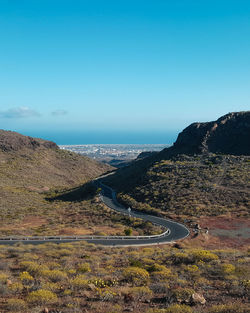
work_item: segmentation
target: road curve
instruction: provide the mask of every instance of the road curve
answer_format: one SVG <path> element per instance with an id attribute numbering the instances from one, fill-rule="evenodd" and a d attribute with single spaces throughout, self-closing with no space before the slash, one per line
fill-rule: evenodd
<path id="1" fill-rule="evenodd" d="M 20 236 L 0 237 L 0 244 L 13 244 L 17 242 L 21 242 L 27 244 L 39 244 L 49 242 L 60 243 L 84 240 L 90 243 L 111 246 L 128 246 L 153 245 L 171 243 L 177 240 L 183 239 L 189 235 L 189 230 L 183 225 L 173 221 L 143 213 L 131 211 L 129 215 L 128 210 L 117 201 L 115 191 L 106 185 L 102 184 L 98 179 L 93 182 L 100 187 L 101 187 L 102 191 L 100 196 L 105 205 L 118 212 L 148 221 L 161 226 L 165 228 L 165 230 L 162 234 L 150 236 L 79 236 L 43 236 L 36 237 Z"/>

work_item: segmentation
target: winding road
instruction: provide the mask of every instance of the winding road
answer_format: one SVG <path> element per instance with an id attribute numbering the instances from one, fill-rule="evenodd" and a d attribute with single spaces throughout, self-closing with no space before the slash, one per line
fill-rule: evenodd
<path id="1" fill-rule="evenodd" d="M 10 236 L 0 237 L 0 244 L 13 244 L 17 242 L 20 242 L 28 244 L 39 244 L 47 242 L 52 242 L 57 243 L 77 241 L 83 240 L 90 243 L 111 246 L 140 246 L 172 243 L 177 240 L 183 239 L 189 235 L 189 230 L 183 225 L 173 221 L 139 212 L 130 211 L 116 201 L 116 194 L 114 190 L 106 185 L 103 184 L 97 179 L 93 182 L 100 187 L 101 187 L 102 191 L 100 196 L 104 204 L 110 208 L 118 212 L 148 221 L 166 228 L 164 232 L 158 235 L 146 236 L 71 236 Z"/>

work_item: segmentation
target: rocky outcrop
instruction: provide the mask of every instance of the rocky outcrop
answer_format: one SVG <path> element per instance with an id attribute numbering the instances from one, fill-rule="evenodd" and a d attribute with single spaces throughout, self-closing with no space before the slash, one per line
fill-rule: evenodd
<path id="1" fill-rule="evenodd" d="M 250 110 L 245 112 L 240 112 L 230 113 L 220 118 L 216 121 L 204 123 L 193 123 L 182 131 L 178 136 L 177 140 L 174 144 L 173 148 L 174 152 L 185 154 L 198 154 L 208 152 L 237 155 L 250 155 Z"/>
<path id="2" fill-rule="evenodd" d="M 15 132 L 9 131 L 0 130 L 0 151 L 4 151 L 6 152 L 13 151 L 17 151 L 26 148 L 30 149 L 35 150 L 40 147 L 42 147 L 50 149 L 55 149 L 59 147 L 54 142 L 48 141 L 42 139 L 29 137 L 30 136 L 25 136 Z"/>

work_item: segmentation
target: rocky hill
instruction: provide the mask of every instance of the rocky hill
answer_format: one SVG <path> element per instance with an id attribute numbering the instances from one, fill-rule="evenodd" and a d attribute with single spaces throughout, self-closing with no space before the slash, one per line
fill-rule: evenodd
<path id="1" fill-rule="evenodd" d="M 207 152 L 236 155 L 250 155 L 250 111 L 242 112 L 230 113 L 222 117 L 215 121 L 204 123 L 193 123 L 182 131 L 179 135 L 173 147 L 176 152 L 184 154 L 197 154 Z"/>
<path id="2" fill-rule="evenodd" d="M 15 132 L 9 131 L 0 130 L 0 151 L 8 152 L 22 150 L 26 148 L 28 149 L 35 150 L 39 148 L 53 148 L 55 149 L 59 147 L 53 142 L 37 138 L 33 138 L 28 136 L 25 136 Z"/>
<path id="3" fill-rule="evenodd" d="M 249 210 L 250 192 L 249 179 L 250 129 L 250 112 L 241 112 L 237 113 L 230 113 L 213 122 L 192 124 L 181 132 L 173 146 L 165 149 L 158 153 L 152 154 L 145 158 L 138 159 L 129 166 L 120 169 L 113 175 L 105 179 L 106 183 L 117 189 L 120 194 L 120 198 L 126 205 L 136 208 L 157 213 L 173 213 L 191 215 L 198 215 L 223 214 L 229 212 L 237 212 L 245 216 Z"/>

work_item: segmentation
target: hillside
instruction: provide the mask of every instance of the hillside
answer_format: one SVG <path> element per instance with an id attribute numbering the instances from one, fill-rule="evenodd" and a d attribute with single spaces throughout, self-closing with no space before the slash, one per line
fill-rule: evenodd
<path id="1" fill-rule="evenodd" d="M 0 130 L 0 175 L 1 179 L 0 186 L 3 187 L 7 185 L 10 186 L 21 187 L 33 189 L 43 189 L 47 190 L 52 187 L 65 186 L 70 186 L 88 181 L 93 178 L 98 176 L 111 169 L 111 167 L 88 158 L 77 154 L 62 150 L 53 142 L 26 136 L 13 132 Z"/>
<path id="2" fill-rule="evenodd" d="M 102 204 L 91 185 L 85 183 L 102 174 L 113 169 L 112 167 L 66 150 L 60 150 L 55 143 L 40 139 L 28 137 L 17 133 L 0 130 L 0 235 L 55 235 L 100 234 L 123 234 L 127 227 L 133 227 L 133 234 L 149 234 L 159 232 L 159 228 L 148 223 L 114 213 Z"/>
<path id="3" fill-rule="evenodd" d="M 118 170 L 115 174 L 105 179 L 106 182 L 116 188 L 120 193 L 119 198 L 126 204 L 138 209 L 164 214 L 180 214 L 196 216 L 207 215 L 218 215 L 232 212 L 243 216 L 248 214 L 249 210 L 250 191 L 249 180 L 250 128 L 250 112 L 239 112 L 225 115 L 214 122 L 192 124 L 181 132 L 173 146 L 142 159 L 138 159 L 129 166 Z"/>
<path id="4" fill-rule="evenodd" d="M 225 156 L 220 156 L 216 155 L 188 157 L 184 155 L 154 163 L 141 177 L 141 183 L 132 189 L 128 188 L 120 196 L 121 199 L 133 207 L 139 207 L 150 211 L 151 209 L 156 212 L 180 214 L 193 216 L 208 215 L 218 215 L 233 212 L 243 216 L 247 215 L 250 203 L 249 174 L 249 163 L 250 159 L 247 157 Z"/>
<path id="5" fill-rule="evenodd" d="M 92 218 L 94 223 L 101 213 L 96 212 L 88 202 L 73 205 L 71 202 L 59 203 L 51 203 L 45 199 L 63 189 L 67 189 L 86 182 L 102 174 L 111 169 L 109 166 L 71 152 L 60 150 L 56 144 L 52 142 L 40 139 L 28 137 L 14 132 L 0 130 L 0 137 L 0 234 L 56 234 L 62 231 L 70 233 L 74 233 L 74 228 L 78 228 L 88 221 L 90 226 L 94 224 L 86 217 L 92 209 Z M 78 217 L 79 222 L 77 225 L 73 221 Z M 80 212 L 80 206 L 84 212 L 81 217 Z M 87 226 L 84 230 L 89 231 Z"/>

